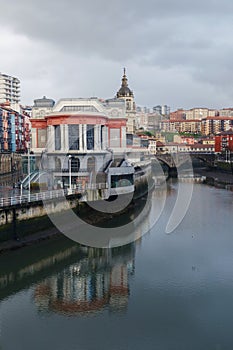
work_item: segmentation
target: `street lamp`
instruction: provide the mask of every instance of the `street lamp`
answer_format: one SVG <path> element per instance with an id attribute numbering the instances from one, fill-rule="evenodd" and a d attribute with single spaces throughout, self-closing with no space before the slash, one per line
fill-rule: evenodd
<path id="1" fill-rule="evenodd" d="M 31 170 L 30 167 L 31 169 L 30 164 L 30 142 L 28 142 L 28 189 L 29 191 L 28 200 L 30 203 L 30 185 L 31 179 L 30 174 Z"/>
<path id="2" fill-rule="evenodd" d="M 72 187 L 72 180 L 71 182 L 72 178 L 71 166 L 71 162 L 72 156 L 70 155 L 69 154 L 68 159 L 69 174 L 69 194 L 71 194 L 72 190 L 71 185 Z"/>
<path id="3" fill-rule="evenodd" d="M 23 185 L 21 180 L 20 185 L 20 197 L 22 197 L 23 189 Z"/>

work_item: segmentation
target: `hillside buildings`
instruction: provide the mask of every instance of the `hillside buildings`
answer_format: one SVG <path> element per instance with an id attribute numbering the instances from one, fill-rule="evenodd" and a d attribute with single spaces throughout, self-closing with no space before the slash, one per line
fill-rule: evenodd
<path id="1" fill-rule="evenodd" d="M 205 136 L 215 135 L 221 132 L 229 130 L 233 125 L 233 109 L 229 108 L 227 109 L 217 110 L 205 108 L 193 108 L 189 110 L 178 109 L 170 114 L 170 119 L 168 119 L 161 121 L 160 126 L 161 131 L 166 132 L 171 132 L 201 134 Z"/>

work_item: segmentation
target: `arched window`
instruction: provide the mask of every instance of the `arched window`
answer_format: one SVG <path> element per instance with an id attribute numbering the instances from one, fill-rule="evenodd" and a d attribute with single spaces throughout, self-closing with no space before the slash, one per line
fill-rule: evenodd
<path id="1" fill-rule="evenodd" d="M 95 157 L 89 157 L 87 161 L 87 168 L 88 172 L 94 172 L 96 169 L 96 162 Z"/>
<path id="2" fill-rule="evenodd" d="M 71 171 L 74 172 L 78 172 L 80 168 L 80 160 L 77 158 L 71 158 Z"/>
<path id="3" fill-rule="evenodd" d="M 61 162 L 60 158 L 56 157 L 55 158 L 55 169 L 57 170 L 61 170 Z"/>

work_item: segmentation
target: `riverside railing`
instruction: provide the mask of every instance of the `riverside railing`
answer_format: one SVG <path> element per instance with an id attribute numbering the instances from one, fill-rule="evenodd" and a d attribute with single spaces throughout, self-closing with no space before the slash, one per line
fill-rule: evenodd
<path id="1" fill-rule="evenodd" d="M 69 195 L 81 194 L 85 193 L 86 190 L 94 190 L 105 189 L 108 187 L 106 183 L 94 183 L 92 184 L 88 183 L 83 186 L 78 186 L 77 188 L 67 189 L 62 189 L 56 190 L 46 191 L 35 193 L 29 193 L 21 195 L 18 195 L 10 197 L 4 197 L 0 198 L 0 208 L 8 207 L 10 206 L 35 202 L 47 200 L 50 200 L 63 197 Z"/>
<path id="2" fill-rule="evenodd" d="M 66 195 L 66 191 L 62 190 L 54 190 L 50 191 L 46 191 L 37 193 L 33 193 L 13 196 L 11 197 L 4 197 L 0 198 L 0 207 L 4 207 L 21 204 L 36 202 L 43 200 L 47 200 L 61 197 Z"/>

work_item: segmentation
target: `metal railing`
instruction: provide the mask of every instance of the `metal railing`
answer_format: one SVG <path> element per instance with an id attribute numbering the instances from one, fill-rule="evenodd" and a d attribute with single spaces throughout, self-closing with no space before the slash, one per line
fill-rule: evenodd
<path id="1" fill-rule="evenodd" d="M 6 207 L 14 205 L 36 202 L 43 200 L 47 200 L 61 197 L 65 195 L 66 195 L 66 190 L 54 190 L 50 191 L 47 191 L 43 192 L 20 195 L 10 197 L 0 198 L 0 207 Z"/>
<path id="2" fill-rule="evenodd" d="M 109 184 L 105 183 L 87 183 L 83 186 L 78 184 L 76 188 L 68 189 L 69 188 L 63 189 L 55 190 L 39 192 L 37 193 L 31 193 L 9 197 L 4 197 L 0 198 L 0 208 L 8 207 L 11 206 L 15 205 L 31 203 L 36 202 L 58 198 L 61 198 L 67 195 L 83 194 L 86 190 L 92 190 L 107 189 Z"/>

